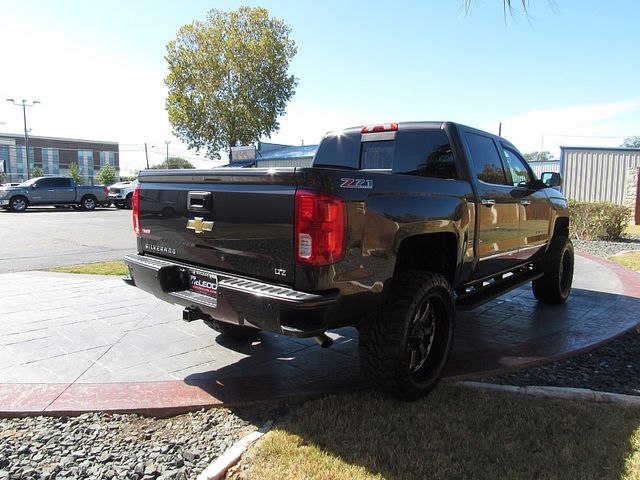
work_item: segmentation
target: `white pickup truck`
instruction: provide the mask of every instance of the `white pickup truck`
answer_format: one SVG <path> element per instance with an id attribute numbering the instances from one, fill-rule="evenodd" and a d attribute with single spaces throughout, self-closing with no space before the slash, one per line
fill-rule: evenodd
<path id="1" fill-rule="evenodd" d="M 119 182 L 108 187 L 108 199 L 115 207 L 120 209 L 124 208 L 131 209 L 133 193 L 133 191 L 138 184 L 137 180 L 132 181 L 127 181 Z"/>

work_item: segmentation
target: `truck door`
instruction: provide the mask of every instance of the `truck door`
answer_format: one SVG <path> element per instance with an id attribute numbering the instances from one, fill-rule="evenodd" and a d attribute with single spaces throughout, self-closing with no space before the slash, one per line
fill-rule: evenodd
<path id="1" fill-rule="evenodd" d="M 535 177 L 528 165 L 519 153 L 508 145 L 501 143 L 501 148 L 507 171 L 507 176 L 513 186 L 512 196 L 517 199 L 519 211 L 520 238 L 518 258 L 523 261 L 527 260 L 545 246 L 549 239 L 551 216 L 551 205 L 544 189 L 537 188 L 534 182 Z"/>
<path id="2" fill-rule="evenodd" d="M 465 131 L 464 135 L 471 159 L 470 170 L 476 178 L 476 185 L 479 198 L 477 207 L 478 229 L 476 238 L 478 262 L 474 272 L 474 278 L 483 278 L 511 268 L 519 263 L 518 255 L 519 241 L 519 201 L 512 196 L 513 186 L 507 176 L 497 144 L 492 137 L 476 131 Z"/>
<path id="3" fill-rule="evenodd" d="M 32 204 L 50 204 L 55 203 L 55 190 L 53 187 L 52 179 L 48 178 L 43 178 L 32 184 L 31 201 Z"/>
<path id="4" fill-rule="evenodd" d="M 76 193 L 74 185 L 71 178 L 55 178 L 51 180 L 55 180 L 56 199 L 57 203 L 62 204 L 70 204 L 75 202 Z"/>

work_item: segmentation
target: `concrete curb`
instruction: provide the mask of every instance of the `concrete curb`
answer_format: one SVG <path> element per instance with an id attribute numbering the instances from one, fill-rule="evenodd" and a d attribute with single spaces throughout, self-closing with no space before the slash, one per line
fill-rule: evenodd
<path id="1" fill-rule="evenodd" d="M 640 408 L 640 396 L 611 393 L 578 388 L 539 386 L 527 386 L 523 387 L 467 381 L 459 382 L 459 384 L 475 389 L 512 393 L 523 395 L 581 401 L 587 401 L 596 403 L 609 404 Z"/>
<path id="2" fill-rule="evenodd" d="M 260 438 L 271 429 L 272 422 L 269 422 L 259 429 L 246 435 L 232 446 L 226 452 L 211 463 L 202 473 L 197 476 L 197 480 L 218 480 L 222 479 L 230 467 L 234 465 L 238 462 L 249 446 Z"/>

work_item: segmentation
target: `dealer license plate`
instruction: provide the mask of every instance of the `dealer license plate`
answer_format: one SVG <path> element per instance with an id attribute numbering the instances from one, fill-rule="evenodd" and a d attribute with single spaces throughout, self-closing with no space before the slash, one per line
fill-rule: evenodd
<path id="1" fill-rule="evenodd" d="M 218 296 L 218 276 L 201 270 L 193 269 L 189 271 L 190 283 L 190 289 L 195 292 L 200 293 L 215 298 Z"/>

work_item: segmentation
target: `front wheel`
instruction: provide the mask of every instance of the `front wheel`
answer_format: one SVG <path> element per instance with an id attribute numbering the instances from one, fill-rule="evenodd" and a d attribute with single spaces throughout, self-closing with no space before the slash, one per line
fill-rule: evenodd
<path id="1" fill-rule="evenodd" d="M 551 242 L 545 258 L 541 268 L 544 275 L 532 282 L 532 288 L 535 298 L 542 303 L 555 304 L 560 304 L 565 303 L 570 294 L 572 283 L 574 268 L 574 250 L 571 240 L 567 237 L 554 237 Z"/>
<path id="2" fill-rule="evenodd" d="M 373 382 L 381 389 L 403 399 L 412 400 L 425 396 L 439 381 L 452 347 L 455 321 L 455 305 L 450 285 L 444 277 L 435 273 L 406 270 L 396 275 L 390 296 L 382 312 L 374 319 L 360 328 L 359 349 L 362 366 Z"/>
<path id="3" fill-rule="evenodd" d="M 9 206 L 10 210 L 14 211 L 15 212 L 24 212 L 28 206 L 28 202 L 26 198 L 21 196 L 16 196 L 18 197 L 13 197 L 10 201 Z"/>
<path id="4" fill-rule="evenodd" d="M 83 197 L 81 201 L 81 208 L 84 210 L 93 210 L 97 207 L 97 202 L 96 198 L 90 195 Z"/>

